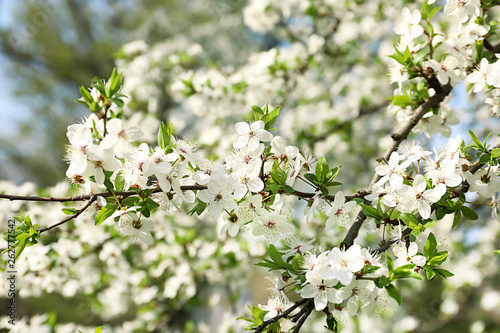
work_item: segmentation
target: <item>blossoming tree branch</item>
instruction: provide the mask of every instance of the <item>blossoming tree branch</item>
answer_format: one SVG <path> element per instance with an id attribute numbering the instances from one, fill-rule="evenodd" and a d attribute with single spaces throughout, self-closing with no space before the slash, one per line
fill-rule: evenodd
<path id="1" fill-rule="evenodd" d="M 399 120 L 385 149 L 378 158 L 371 182 L 349 195 L 342 190 L 342 160 L 329 161 L 323 157 L 309 154 L 275 134 L 275 126 L 287 109 L 252 106 L 252 119 L 236 122 L 233 133 L 224 135 L 234 138 L 230 149 L 225 156 L 215 160 L 204 156 L 192 142 L 176 137 L 175 124 L 162 124 L 158 130 L 156 147 L 141 142 L 142 131 L 127 120 L 123 110 L 127 96 L 123 95 L 124 77 L 115 70 L 107 80 L 95 79 L 89 89 L 82 87 L 80 102 L 92 111 L 84 121 L 67 126 L 67 177 L 79 193 L 69 197 L 49 197 L 0 194 L 0 198 L 13 201 L 79 202 L 82 206 L 61 209 L 67 216 L 44 228 L 32 222 L 29 215 L 15 217 L 20 223 L 15 232 L 16 259 L 20 259 L 25 248 L 37 244 L 50 230 L 66 227 L 82 215 L 91 216 L 96 225 L 112 225 L 125 237 L 154 247 L 156 226 L 167 222 L 153 219 L 154 211 L 174 209 L 205 217 L 217 222 L 220 236 L 236 237 L 245 231 L 266 241 L 266 255 L 254 263 L 271 271 L 268 303 L 251 307 L 247 328 L 255 332 L 298 332 L 314 312 L 320 313 L 328 330 L 338 332 L 348 316 L 357 316 L 361 311 L 374 316 L 394 301 L 400 304 L 404 301 L 396 284 L 398 280 L 446 279 L 454 275 L 445 266 L 449 251 L 442 249 L 432 230 L 445 218 L 452 215 L 454 229 L 464 219 L 477 220 L 479 215 L 467 204 L 466 193 L 475 192 L 489 201 L 496 215 L 495 193 L 499 191 L 498 170 L 500 147 L 479 140 L 473 132 L 466 138 L 454 137 L 440 150 L 428 151 L 417 142 L 407 140 L 412 132 L 419 131 L 429 136 L 439 132 L 447 132 L 457 119 L 449 105 L 453 88 L 459 83 L 467 85 L 473 93 L 484 92 L 492 113 L 498 115 L 500 103 L 500 43 L 496 39 L 498 22 L 488 17 L 489 10 L 497 4 L 493 1 L 447 1 L 443 11 L 453 23 L 446 37 L 433 25 L 433 18 L 443 8 L 434 6 L 431 0 L 418 9 L 403 8 L 393 29 L 399 38 L 390 57 L 389 80 L 398 85 L 389 101 Z M 337 246 L 326 248 L 312 237 L 304 237 L 294 220 L 297 214 L 303 215 L 307 223 L 320 223 L 325 230 L 336 229 L 343 239 Z M 375 240 L 370 245 L 358 241 L 362 226 L 368 227 Z M 192 82 L 183 80 L 184 88 L 196 95 Z"/>

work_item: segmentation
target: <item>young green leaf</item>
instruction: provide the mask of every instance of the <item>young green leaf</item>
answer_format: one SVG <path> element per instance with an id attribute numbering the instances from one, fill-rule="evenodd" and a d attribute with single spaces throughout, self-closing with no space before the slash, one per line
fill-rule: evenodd
<path id="1" fill-rule="evenodd" d="M 401 295 L 399 289 L 395 286 L 391 284 L 385 286 L 386 289 L 390 297 L 391 297 L 397 301 L 399 305 L 401 305 L 402 299 L 401 300 Z"/>

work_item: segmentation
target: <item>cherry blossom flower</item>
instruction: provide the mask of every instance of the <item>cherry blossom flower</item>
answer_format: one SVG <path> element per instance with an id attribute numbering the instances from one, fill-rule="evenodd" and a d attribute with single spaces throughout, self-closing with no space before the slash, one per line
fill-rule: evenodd
<path id="1" fill-rule="evenodd" d="M 407 186 L 400 189 L 404 199 L 401 205 L 404 211 L 409 212 L 418 211 L 421 216 L 425 219 L 429 218 L 431 211 L 431 205 L 436 202 L 439 201 L 446 191 L 446 186 L 442 183 L 436 185 L 434 189 L 426 190 L 427 186 L 427 183 L 423 175 L 418 174 L 415 178 L 411 187 Z"/>
<path id="2" fill-rule="evenodd" d="M 329 252 L 327 258 L 321 262 L 318 272 L 319 276 L 325 279 L 337 279 L 344 285 L 348 285 L 354 277 L 353 273 L 361 270 L 364 266 L 364 262 L 361 256 L 361 247 L 355 243 L 347 250 L 341 250 L 336 247 Z"/>
<path id="3" fill-rule="evenodd" d="M 313 249 L 313 245 L 311 245 L 315 240 L 316 239 L 312 239 L 308 241 L 306 241 L 301 239 L 296 235 L 292 235 L 285 238 L 284 241 L 287 246 L 291 248 L 290 249 L 285 251 L 284 253 L 284 257 L 285 259 L 289 257 L 294 256 L 297 254 L 303 254 Z"/>
<path id="4" fill-rule="evenodd" d="M 314 298 L 315 308 L 317 311 L 321 311 L 327 306 L 328 302 L 339 303 L 343 301 L 341 297 L 339 297 L 337 291 L 334 287 L 339 281 L 334 279 L 328 280 L 323 280 L 319 277 L 312 275 L 308 281 L 307 280 L 308 284 L 303 287 L 301 291 L 301 297 L 306 298 Z"/>
<path id="5" fill-rule="evenodd" d="M 258 236 L 264 235 L 265 239 L 271 244 L 275 244 L 282 236 L 291 233 L 293 233 L 294 229 L 293 225 L 287 222 L 286 221 L 284 216 L 276 214 L 271 213 L 261 216 L 255 217 L 254 222 L 253 235 Z"/>
<path id="6" fill-rule="evenodd" d="M 418 161 L 428 155 L 432 153 L 428 151 L 424 151 L 422 147 L 417 143 L 413 142 L 409 143 L 405 142 L 400 145 L 400 146 L 398 150 L 401 156 L 405 158 L 408 162 L 412 163 Z"/>
<path id="7" fill-rule="evenodd" d="M 277 136 L 272 139 L 271 144 L 271 152 L 281 161 L 289 162 L 294 159 L 298 156 L 299 150 L 297 147 L 293 146 L 287 146 L 285 141 L 284 141 L 282 137 L 278 136 Z"/>
<path id="8" fill-rule="evenodd" d="M 223 222 L 220 227 L 220 235 L 224 235 L 226 231 L 231 237 L 235 237 L 238 233 L 243 225 L 251 220 L 250 215 L 242 214 L 243 215 L 238 214 L 238 210 L 230 214 L 224 213 Z"/>
<path id="9" fill-rule="evenodd" d="M 265 129 L 265 123 L 260 120 L 249 124 L 245 122 L 239 122 L 235 125 L 238 136 L 234 142 L 232 146 L 236 149 L 242 149 L 248 147 L 248 151 L 254 151 L 259 147 L 260 141 L 269 142 L 272 138 L 272 134 Z"/>
<path id="10" fill-rule="evenodd" d="M 326 223 L 326 228 L 330 228 L 336 223 L 343 227 L 347 226 L 351 222 L 353 218 L 351 212 L 356 208 L 356 202 L 352 201 L 346 202 L 345 197 L 342 191 L 340 191 L 335 194 L 335 198 L 333 204 L 327 213 L 329 217 Z"/>
<path id="11" fill-rule="evenodd" d="M 150 233 L 154 228 L 154 224 L 151 220 L 147 219 L 136 219 L 130 224 L 123 226 L 120 230 L 122 234 L 129 237 L 133 241 L 138 238 L 145 243 L 149 245 L 153 244 L 153 238 Z"/>
<path id="12" fill-rule="evenodd" d="M 359 280 L 353 279 L 350 284 L 340 288 L 338 291 L 338 295 L 344 300 L 347 300 L 347 307 L 348 313 L 352 316 L 357 315 L 358 310 L 360 306 L 360 302 L 362 305 L 366 299 L 367 301 L 371 292 L 371 291 L 367 289 L 368 281 L 364 280 Z"/>
<path id="13" fill-rule="evenodd" d="M 414 39 L 418 37 L 423 34 L 424 30 L 420 24 L 421 16 L 420 12 L 416 8 L 412 13 L 409 8 L 404 7 L 402 11 L 401 15 L 397 18 L 394 30 L 396 34 L 401 35 L 403 40 L 409 41 Z"/>
<path id="14" fill-rule="evenodd" d="M 444 13 L 447 15 L 458 18 L 459 22 L 463 23 L 467 21 L 470 15 L 480 16 L 480 5 L 479 0 L 448 0 L 444 8 Z"/>
<path id="15" fill-rule="evenodd" d="M 452 55 L 448 55 L 439 62 L 433 59 L 429 60 L 429 65 L 436 73 L 438 81 L 443 85 L 447 84 L 451 78 L 452 81 L 452 85 L 456 85 L 457 82 L 461 81 L 461 79 L 457 73 L 458 66 L 458 62 L 456 57 Z"/>
<path id="16" fill-rule="evenodd" d="M 285 310 L 289 308 L 293 305 L 286 297 L 282 296 L 278 297 L 269 297 L 267 305 L 263 305 L 259 304 L 258 307 L 263 310 L 269 312 L 264 316 L 264 320 L 268 320 L 275 317 L 280 314 Z"/>
<path id="17" fill-rule="evenodd" d="M 393 152 L 390 156 L 389 161 L 378 165 L 375 170 L 378 175 L 383 176 L 376 184 L 381 186 L 382 185 L 389 181 L 391 188 L 396 189 L 400 187 L 403 182 L 403 178 L 402 174 L 406 171 L 406 169 L 410 163 L 408 160 L 400 164 L 401 156 L 397 152 Z"/>
<path id="18" fill-rule="evenodd" d="M 498 73 L 495 73 L 493 66 L 489 62 L 486 58 L 482 58 L 478 68 L 471 73 L 467 77 L 467 81 L 473 84 L 473 92 L 477 92 L 482 91 L 486 84 L 491 85 L 495 85 L 499 78 Z"/>
<path id="19" fill-rule="evenodd" d="M 124 153 L 126 152 L 129 146 L 129 142 L 138 141 L 143 135 L 142 131 L 138 127 L 134 126 L 126 129 L 124 128 L 122 120 L 118 118 L 113 118 L 106 123 L 106 127 L 107 133 L 104 137 L 100 144 L 103 149 L 113 149 L 115 154 L 118 158 L 122 158 Z"/>
<path id="20" fill-rule="evenodd" d="M 412 242 L 408 248 L 408 250 L 405 245 L 399 245 L 393 247 L 393 251 L 397 258 L 394 262 L 394 266 L 397 267 L 408 264 L 414 264 L 421 267 L 425 265 L 426 261 L 426 257 L 422 255 L 417 255 L 418 247 L 416 243 Z"/>
<path id="21" fill-rule="evenodd" d="M 208 184 L 207 189 L 198 192 L 198 199 L 208 204 L 208 212 L 213 219 L 217 219 L 224 209 L 230 212 L 237 208 L 237 205 L 234 197 L 232 193 L 234 189 L 234 180 L 226 176 L 220 176 L 216 177 L 213 177 Z"/>
<path id="22" fill-rule="evenodd" d="M 482 196 L 486 198 L 490 198 L 497 192 L 500 190 L 500 183 L 495 173 L 495 170 L 491 166 L 491 170 L 487 170 L 479 169 L 476 173 L 472 174 L 470 172 L 466 172 L 465 175 L 466 179 L 470 186 L 470 192 L 478 192 Z"/>

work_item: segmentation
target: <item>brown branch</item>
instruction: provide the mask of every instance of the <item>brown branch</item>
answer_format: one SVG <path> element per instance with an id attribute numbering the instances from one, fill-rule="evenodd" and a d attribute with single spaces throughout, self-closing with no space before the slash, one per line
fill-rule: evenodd
<path id="1" fill-rule="evenodd" d="M 4 194 L 0 194 L 0 199 L 7 199 L 11 201 L 17 201 L 15 200 L 24 201 L 51 202 L 73 202 L 90 200 L 99 196 L 106 198 L 114 195 L 110 192 L 101 192 L 103 193 L 98 193 L 67 197 L 48 197 L 28 196 L 24 196 Z M 195 191 L 207 189 L 207 186 L 203 185 L 186 185 L 181 187 L 181 191 Z M 361 190 L 352 195 L 345 196 L 346 200 L 350 201 L 356 198 L 363 198 L 372 192 Z M 304 199 L 313 198 L 317 193 L 308 193 L 295 190 L 291 193 Z M 136 191 L 114 191 L 115 196 L 128 197 L 134 195 L 138 195 Z M 332 201 L 336 198 L 334 195 L 328 195 L 323 198 Z M 150 193 L 157 193 L 162 192 L 161 188 L 156 188 Z"/>
<path id="2" fill-rule="evenodd" d="M 376 249 L 372 250 L 373 253 L 381 253 L 386 251 L 397 241 L 393 240 L 395 241 L 390 241 L 388 242 Z M 460 188 L 456 194 L 457 196 L 461 193 L 465 193 L 468 192 L 470 186 L 466 180 L 464 179 Z M 477 164 L 472 167 L 469 171 L 472 174 L 476 173 L 481 167 L 485 165 L 486 164 Z M 402 233 L 402 237 L 406 236 L 410 234 L 412 230 L 408 226 Z M 417 216 L 418 221 L 422 223 L 423 220 L 421 216 Z M 492 150 L 496 148 L 500 148 L 500 143 L 496 145 L 490 150 Z M 435 209 L 436 208 L 431 209 L 434 211 Z"/>
<path id="3" fill-rule="evenodd" d="M 436 89 L 436 94 L 431 97 L 428 101 L 418 107 L 406 125 L 401 128 L 397 133 L 392 134 L 391 138 L 394 140 L 383 156 L 383 159 L 388 160 L 392 152 L 396 151 L 403 140 L 407 138 L 411 131 L 423 117 L 423 116 L 433 108 L 438 106 L 449 94 L 453 88 L 449 82 L 448 84 L 443 86 L 439 89 Z M 350 228 L 344 239 L 341 243 L 340 248 L 348 249 L 353 244 L 359 233 L 361 227 L 367 216 L 361 211 L 356 218 L 356 220 Z M 381 177 L 376 173 L 375 173 L 367 190 L 370 191 L 373 186 Z"/>
<path id="4" fill-rule="evenodd" d="M 494 54 L 500 52 L 500 43 L 496 44 L 497 45 L 493 45 L 486 39 L 484 39 L 484 44 L 483 44 L 486 49 Z"/>
<path id="5" fill-rule="evenodd" d="M 76 213 L 73 215 L 63 220 L 48 227 L 37 230 L 40 234 L 55 228 L 71 220 L 76 218 L 92 205 L 92 203 L 97 200 L 97 197 L 94 197 L 89 200 L 87 204 Z"/>
<path id="6" fill-rule="evenodd" d="M 314 308 L 314 301 L 313 299 L 309 299 L 304 306 L 299 314 L 296 315 L 292 320 L 293 322 L 297 321 L 297 325 L 293 331 L 293 333 L 298 333 L 305 322 L 310 315 L 312 311 Z"/>
<path id="7" fill-rule="evenodd" d="M 260 325 L 256 327 L 254 333 L 258 333 L 262 332 L 264 328 L 265 328 L 269 325 L 281 319 L 286 317 L 296 309 L 300 306 L 305 303 L 311 299 L 302 299 L 302 300 L 295 302 L 295 304 L 291 306 L 291 307 L 284 311 L 280 314 L 270 319 L 265 321 Z"/>
<path id="8" fill-rule="evenodd" d="M 68 202 L 85 201 L 94 198 L 96 199 L 98 196 L 105 197 L 109 197 L 114 195 L 110 192 L 103 192 L 101 193 L 97 193 L 77 196 L 65 197 L 48 197 L 26 196 L 11 195 L 5 194 L 0 194 L 0 198 L 7 199 L 11 201 L 18 200 L 27 201 L 50 202 Z M 202 190 L 207 189 L 207 186 L 201 185 L 188 185 L 184 186 L 180 186 L 182 191 L 187 191 Z M 129 197 L 127 196 L 137 195 L 137 191 L 115 191 L 114 193 L 116 196 Z M 156 188 L 150 193 L 157 193 L 162 192 L 161 188 Z"/>

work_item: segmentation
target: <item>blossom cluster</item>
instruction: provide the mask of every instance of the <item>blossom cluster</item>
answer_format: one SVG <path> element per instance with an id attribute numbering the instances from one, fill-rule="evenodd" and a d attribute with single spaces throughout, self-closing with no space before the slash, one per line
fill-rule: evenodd
<path id="1" fill-rule="evenodd" d="M 244 13 L 245 23 L 256 32 L 269 32 L 283 24 L 291 41 L 287 46 L 253 54 L 240 69 L 188 68 L 182 65 L 177 54 L 164 45 L 149 48 L 145 43 L 130 44 L 125 48 L 130 60 L 119 64 L 133 80 L 123 87 L 135 100 L 146 101 L 150 112 L 157 111 L 155 96 L 164 91 L 153 83 L 162 76 L 152 64 L 168 58 L 176 75 L 168 89 L 182 107 L 173 116 L 183 127 L 192 113 L 203 118 L 198 139 L 206 145 L 218 145 L 215 151 L 224 161 L 216 162 L 204 157 L 193 143 L 175 138 L 167 129 L 159 147 L 150 147 L 152 125 L 137 127 L 135 121 L 127 121 L 127 105 L 123 111 L 113 103 L 110 108 L 99 90 L 92 89 L 90 95 L 100 109 L 83 122 L 68 127 L 68 178 L 85 194 L 97 193 L 116 194 L 97 198 L 90 207 L 91 218 L 104 224 L 105 231 L 87 230 L 86 223 L 77 223 L 76 229 L 83 243 L 61 239 L 19 263 L 24 272 L 47 291 L 59 288 L 68 296 L 102 287 L 98 276 L 80 286 L 72 280 L 96 269 L 91 262 L 110 264 L 110 274 L 120 280 L 99 295 L 99 302 L 110 309 L 110 317 L 125 313 L 127 296 L 140 306 L 157 299 L 191 298 L 199 289 L 198 280 L 207 279 L 215 283 L 239 284 L 233 289 L 242 291 L 247 281 L 241 278 L 242 266 L 230 272 L 235 281 L 221 277 L 220 269 L 230 269 L 210 256 L 222 252 L 223 261 L 247 262 L 265 254 L 264 244 L 289 247 L 280 260 L 274 258 L 280 277 L 275 279 L 268 304 L 259 307 L 268 312 L 264 319 L 271 319 L 293 305 L 285 291 L 291 284 L 300 297 L 313 300 L 316 311 L 332 312 L 337 321 L 344 322 L 348 314 L 355 317 L 363 307 L 369 315 L 386 307 L 395 294 L 391 282 L 404 275 L 425 271 L 429 277 L 446 256 L 418 250 L 417 239 L 403 235 L 399 218 L 407 214 L 426 220 L 439 220 L 435 207 L 443 207 L 443 201 L 458 201 L 458 193 L 466 180 L 470 190 L 491 199 L 499 189 L 497 166 L 489 164 L 472 172 L 474 158 L 468 157 L 459 137 L 451 140 L 445 149 L 433 154 L 415 143 L 403 146 L 375 169 L 379 179 L 366 199 L 385 214 L 376 225 L 398 224 L 399 228 L 391 243 L 394 262 L 387 255 L 385 263 L 367 249 L 357 244 L 325 251 L 313 250 L 312 241 L 297 240 L 297 234 L 315 229 L 318 238 L 335 235 L 334 243 L 341 234 L 332 226 L 351 227 L 361 206 L 335 187 L 340 184 L 318 179 L 334 169 L 324 171 L 324 162 L 286 143 L 294 132 L 302 133 L 314 127 L 318 155 L 327 152 L 349 166 L 347 174 L 359 172 L 360 139 L 371 145 L 369 125 L 357 118 L 367 114 L 364 107 L 367 100 L 376 104 L 386 91 L 380 81 L 381 70 L 366 67 L 361 63 L 332 66 L 328 55 L 354 50 L 351 55 L 364 59 L 372 49 L 362 42 L 364 38 L 384 35 L 391 23 L 360 17 L 362 12 L 380 5 L 377 1 L 351 6 L 329 16 L 336 1 L 250 1 Z M 404 64 L 395 59 L 390 66 L 390 81 L 399 84 L 395 94 L 401 98 L 390 107 L 401 124 L 407 123 L 419 105 L 440 92 L 429 86 L 470 83 L 472 92 L 485 92 L 494 114 L 499 106 L 499 63 L 493 55 L 476 55 L 476 45 L 486 37 L 490 28 L 477 1 L 447 1 L 444 20 L 452 29 L 435 33 L 429 29 L 430 11 L 403 8 L 394 30 L 401 38 L 395 49 L 406 59 Z M 256 117 L 255 122 L 237 122 L 235 140 L 227 139 L 227 131 L 214 128 L 217 122 L 243 116 L 248 103 L 269 99 L 287 104 L 291 113 L 277 126 L 283 136 L 272 136 L 269 118 Z M 458 118 L 446 100 L 424 116 L 415 129 L 430 135 L 440 132 L 447 137 Z M 194 239 L 190 234 L 196 223 L 180 214 L 166 218 L 157 208 L 172 213 L 184 206 L 194 207 L 192 211 L 217 222 L 220 245 Z M 136 261 L 122 256 L 127 246 L 119 243 L 112 225 L 124 235 L 147 244 L 160 241 L 158 250 L 138 243 L 144 251 Z M 61 275 L 57 279 L 40 273 L 49 267 L 59 267 L 89 253 L 88 248 L 100 250 L 79 262 L 72 272 L 53 269 Z M 165 274 L 169 276 L 163 286 L 151 285 L 142 291 L 127 295 L 132 286 L 158 279 Z M 178 52 L 192 60 L 201 55 L 204 50 L 197 44 L 191 47 L 183 45 Z M 307 22 L 293 20 L 307 12 L 318 14 L 313 19 L 320 29 L 310 29 Z M 154 310 L 149 309 L 134 322 L 135 327 L 152 327 L 148 319 Z M 346 140 L 329 128 L 351 127 L 353 134 Z M 303 215 L 294 210 L 298 198 L 307 202 Z M 374 131 L 387 128 L 390 122 L 373 122 Z M 363 82 L 363 89 L 354 89 L 354 82 Z M 37 288 L 25 287 L 27 297 Z M 480 265 L 469 257 L 470 268 Z M 478 278 L 462 277 L 463 284 Z M 84 212 L 78 219 L 89 218 Z M 243 237 L 250 245 L 239 242 Z M 389 284 L 380 282 L 389 277 Z"/>

